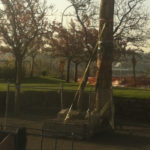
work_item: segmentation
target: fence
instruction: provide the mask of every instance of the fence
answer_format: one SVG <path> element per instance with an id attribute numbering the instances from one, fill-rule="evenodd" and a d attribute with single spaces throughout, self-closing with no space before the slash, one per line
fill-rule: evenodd
<path id="1" fill-rule="evenodd" d="M 54 143 L 54 145 L 53 150 L 57 150 L 59 140 L 61 140 L 59 136 L 50 135 L 46 134 L 51 132 L 52 131 L 47 129 L 41 128 L 43 129 L 31 128 L 26 128 L 26 137 L 30 136 L 34 136 L 36 138 L 37 136 L 40 137 L 40 144 L 39 150 L 43 150 L 44 144 L 44 139 L 46 138 L 53 139 Z M 10 134 L 15 132 L 18 128 L 19 128 L 21 127 L 6 125 L 4 130 L 1 125 L 1 129 L 0 130 L 4 132 L 10 133 Z M 70 141 L 71 145 L 69 149 L 72 150 L 74 150 L 74 146 L 75 140 L 74 142 L 75 138 L 74 139 L 75 135 L 72 131 L 72 133 L 70 133 Z M 37 143 L 38 144 L 39 146 L 39 143 Z"/>

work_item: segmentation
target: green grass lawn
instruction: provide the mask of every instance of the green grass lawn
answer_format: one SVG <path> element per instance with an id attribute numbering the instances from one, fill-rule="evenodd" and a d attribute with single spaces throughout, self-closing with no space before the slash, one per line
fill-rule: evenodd
<path id="1" fill-rule="evenodd" d="M 22 86 L 21 90 L 24 91 L 46 91 L 59 90 L 61 89 L 61 85 L 63 84 L 64 90 L 75 90 L 75 92 L 78 88 L 79 84 L 73 82 L 67 83 L 63 80 L 52 77 L 34 77 L 36 78 L 28 79 L 24 79 L 21 85 Z M 143 89 L 129 88 L 113 88 L 113 95 L 116 97 L 135 98 L 140 99 L 150 99 L 150 90 Z M 0 80 L 0 91 L 6 91 L 7 89 L 7 82 Z M 95 88 L 91 86 L 86 86 L 85 91 L 90 91 L 90 88 L 92 87 L 93 91 L 94 89 Z M 13 89 L 15 88 L 11 87 L 11 91 L 15 90 Z M 10 85 L 14 86 L 14 84 L 12 82 Z"/>
<path id="2" fill-rule="evenodd" d="M 44 91 L 42 90 L 47 91 L 56 90 L 60 90 L 62 85 L 63 85 L 64 90 L 77 90 L 79 85 L 79 84 L 74 82 L 70 82 L 68 83 L 64 81 L 66 80 L 57 79 L 59 78 L 49 77 L 37 77 L 33 78 L 27 78 L 23 80 L 21 85 L 22 87 L 21 89 L 24 91 Z M 8 86 L 8 83 L 2 80 L 0 80 L 0 91 L 6 91 Z M 13 86 L 15 85 L 11 82 L 10 83 L 11 88 L 9 89 L 13 91 L 14 90 Z M 89 88 L 92 86 L 87 86 L 85 89 L 86 91 L 91 89 Z"/>
<path id="3" fill-rule="evenodd" d="M 150 89 L 145 89 L 131 88 L 114 88 L 113 91 L 113 95 L 116 97 L 130 98 L 143 99 L 149 99 L 150 101 Z"/>

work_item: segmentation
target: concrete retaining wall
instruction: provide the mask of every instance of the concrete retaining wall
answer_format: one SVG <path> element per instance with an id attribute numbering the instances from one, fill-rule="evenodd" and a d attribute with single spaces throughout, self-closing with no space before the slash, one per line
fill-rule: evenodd
<path id="1" fill-rule="evenodd" d="M 60 110 L 61 106 L 60 97 L 60 93 L 56 91 L 52 91 L 48 92 L 26 92 L 22 93 L 21 98 L 21 111 L 27 113 L 39 114 L 46 115 L 54 115 Z M 146 122 L 150 122 L 150 100 L 143 99 L 130 99 L 124 98 L 114 97 L 115 109 L 115 115 L 117 120 L 128 120 Z M 74 91 L 66 91 L 63 93 L 63 97 L 64 107 L 69 107 L 72 102 L 74 95 Z M 5 110 L 5 106 L 6 94 L 5 92 L 0 92 L 0 116 L 4 115 Z M 9 113 L 13 113 L 14 103 L 14 94 L 12 91 L 9 96 L 9 103 L 8 107 Z M 89 94 L 85 92 L 84 95 L 84 100 L 85 106 L 84 104 L 85 111 L 88 107 L 89 99 Z"/>

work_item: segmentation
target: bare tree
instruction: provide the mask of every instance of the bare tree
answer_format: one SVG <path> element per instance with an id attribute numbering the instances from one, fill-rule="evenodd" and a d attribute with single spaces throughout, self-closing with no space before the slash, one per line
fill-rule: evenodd
<path id="1" fill-rule="evenodd" d="M 128 48 L 130 49 L 126 50 L 126 55 L 130 56 L 131 58 L 132 67 L 133 75 L 134 86 L 136 86 L 136 68 L 137 62 L 139 58 L 142 59 L 142 52 L 144 51 L 138 48 L 133 48 L 135 49 Z"/>
<path id="2" fill-rule="evenodd" d="M 147 35 L 146 35 L 148 30 L 147 26 L 149 21 L 149 15 L 147 11 L 146 12 L 146 8 L 144 5 L 145 0 L 117 0 L 115 4 L 114 21 L 115 19 L 114 25 L 114 29 L 113 33 L 114 35 L 114 39 L 126 40 L 128 42 L 132 43 L 132 45 L 141 46 L 145 41 L 147 37 Z"/>
<path id="3" fill-rule="evenodd" d="M 44 47 L 45 43 L 43 40 L 42 36 L 39 36 L 37 37 L 33 40 L 32 45 L 31 43 L 28 49 L 27 56 L 31 57 L 31 64 L 30 77 L 32 78 L 34 76 L 34 72 L 35 60 L 36 56 L 41 52 Z"/>
<path id="4" fill-rule="evenodd" d="M 116 44 L 116 41 L 120 43 L 129 43 L 133 45 L 140 46 L 142 45 L 147 37 L 146 32 L 147 31 L 146 26 L 148 22 L 148 14 L 145 10 L 144 4 L 145 0 L 117 0 L 116 2 L 115 0 L 114 20 L 113 34 L 113 38 Z M 90 55 L 91 53 L 88 46 L 87 26 L 86 25 L 87 21 L 90 22 L 95 22 L 93 23 L 97 25 L 98 23 L 98 11 L 97 7 L 93 7 L 93 1 L 91 0 L 67 0 L 71 3 L 75 10 L 75 12 L 77 19 L 84 31 L 85 40 L 84 42 L 88 49 Z M 119 51 L 115 51 L 115 55 L 114 56 L 119 58 L 122 54 L 121 54 L 123 51 L 123 55 L 126 48 L 123 44 L 120 44 L 121 50 L 119 47 Z M 96 10 L 92 10 L 92 8 L 94 9 Z M 79 100 L 80 104 L 81 100 Z M 116 59 L 115 57 L 114 60 Z"/>
<path id="5" fill-rule="evenodd" d="M 46 14 L 47 8 L 45 5 L 45 0 L 43 4 L 38 0 L 0 0 L 0 4 L 1 2 L 2 6 L 0 9 L 0 36 L 2 39 L 5 46 L 9 48 L 11 53 L 13 54 L 15 58 L 16 76 L 16 83 L 15 104 L 15 112 L 18 113 L 19 111 L 19 106 L 20 100 L 19 102 L 20 92 L 20 84 L 21 80 L 22 64 L 23 60 L 28 51 L 29 48 L 32 43 L 33 40 L 39 35 L 43 34 L 43 30 L 44 31 L 47 24 L 46 19 Z"/>
<path id="6" fill-rule="evenodd" d="M 82 38 L 83 40 L 82 31 L 77 31 L 74 25 L 76 25 L 72 22 L 70 23 L 70 27 L 71 28 L 67 29 L 60 24 L 54 24 L 54 28 L 55 28 L 54 34 L 52 38 L 48 37 L 47 36 L 48 41 L 47 42 L 49 45 L 49 47 L 47 47 L 47 51 L 51 51 L 53 56 L 62 57 L 64 57 L 65 58 L 67 62 L 67 66 L 66 71 L 67 69 L 66 76 L 66 82 L 69 82 L 70 80 L 70 68 L 71 62 L 75 57 L 76 59 L 77 55 L 81 54 L 83 51 L 82 46 L 83 48 Z"/>
<path id="7" fill-rule="evenodd" d="M 87 50 L 88 53 L 86 55 L 86 63 L 88 64 L 89 59 L 93 52 L 92 50 L 93 50 L 96 44 L 97 39 L 95 41 L 95 45 L 93 45 L 89 44 L 90 39 L 89 38 L 88 31 L 91 27 L 92 26 L 92 22 L 95 22 L 95 17 L 97 14 L 98 10 L 96 6 L 94 4 L 92 0 L 68 0 L 72 5 L 74 7 L 76 19 L 79 25 L 79 29 L 80 27 L 83 31 L 84 35 L 84 46 Z M 83 108 L 83 102 L 82 98 L 83 96 L 83 92 L 87 82 L 89 74 L 89 67 L 87 71 L 81 86 L 79 94 L 78 103 L 78 110 L 82 112 Z M 95 40 L 96 39 L 98 38 L 96 36 Z M 98 36 L 98 34 L 96 35 Z"/>

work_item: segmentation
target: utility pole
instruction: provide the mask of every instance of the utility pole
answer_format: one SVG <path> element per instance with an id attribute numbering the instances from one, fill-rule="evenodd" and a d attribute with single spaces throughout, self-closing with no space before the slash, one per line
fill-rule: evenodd
<path id="1" fill-rule="evenodd" d="M 96 92 L 95 111 L 95 112 L 99 117 L 99 123 L 110 123 L 113 128 L 113 117 L 114 119 L 113 112 L 114 108 L 112 100 L 112 70 L 113 50 L 113 26 L 114 6 L 114 0 L 101 0 L 100 5 L 100 21 L 99 28 L 100 32 L 104 28 L 102 36 L 100 40 L 100 49 L 98 50 L 97 63 L 97 73 Z"/>

